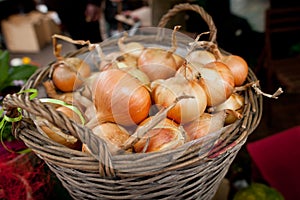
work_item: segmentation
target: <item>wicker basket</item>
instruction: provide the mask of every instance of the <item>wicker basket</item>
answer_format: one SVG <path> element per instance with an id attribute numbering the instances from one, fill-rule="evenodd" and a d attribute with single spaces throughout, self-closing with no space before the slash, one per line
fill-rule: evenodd
<path id="1" fill-rule="evenodd" d="M 2 104 L 8 116 L 15 117 L 18 113 L 18 107 L 23 110 L 23 119 L 15 123 L 13 129 L 15 135 L 19 138 L 41 158 L 45 161 L 74 199 L 212 199 L 233 160 L 242 146 L 246 141 L 249 134 L 253 132 L 260 122 L 262 111 L 262 97 L 250 88 L 244 91 L 245 103 L 243 118 L 226 128 L 221 134 L 216 141 L 204 143 L 200 139 L 190 142 L 177 149 L 163 152 L 116 155 L 112 156 L 108 151 L 106 143 L 92 134 L 91 130 L 70 120 L 70 119 L 59 113 L 53 108 L 42 102 L 37 98 L 30 100 L 29 93 L 7 95 Z M 65 132 L 77 137 L 90 148 L 93 156 L 82 152 L 70 149 L 53 141 L 39 132 L 33 121 L 38 116 L 49 121 Z M 216 31 L 211 17 L 199 6 L 187 4 L 179 4 L 172 9 L 163 17 L 159 26 L 163 27 L 173 15 L 184 10 L 192 10 L 199 13 L 207 23 L 211 32 L 210 39 L 215 41 Z M 28 81 L 23 89 L 34 88 L 40 89 L 41 82 L 48 78 L 50 69 L 50 65 L 39 69 Z M 86 48 L 73 52 L 67 56 L 83 56 L 87 57 L 91 55 Z M 102 48 L 110 50 L 115 47 L 115 40 L 101 43 Z M 247 82 L 257 81 L 256 77 L 250 68 Z M 139 39 L 145 43 L 155 41 L 148 34 Z M 185 37 L 184 42 L 191 39 Z M 180 46 L 181 41 L 179 37 L 178 42 Z"/>

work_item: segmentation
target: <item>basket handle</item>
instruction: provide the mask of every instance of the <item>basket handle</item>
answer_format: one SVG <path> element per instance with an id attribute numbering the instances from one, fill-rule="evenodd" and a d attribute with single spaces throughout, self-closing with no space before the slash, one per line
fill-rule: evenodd
<path id="1" fill-rule="evenodd" d="M 207 24 L 210 32 L 210 35 L 209 40 L 213 42 L 216 42 L 217 29 L 215 25 L 211 16 L 201 7 L 197 5 L 193 4 L 185 3 L 181 3 L 183 4 L 178 4 L 176 5 L 171 9 L 161 18 L 159 23 L 158 26 L 159 27 L 164 28 L 167 23 L 170 19 L 178 13 L 182 11 L 189 11 L 189 10 L 197 12 L 203 19 Z"/>
<path id="2" fill-rule="evenodd" d="M 28 93 L 7 94 L 3 100 L 3 108 L 6 112 L 6 116 L 13 118 L 17 117 L 19 114 L 18 109 L 22 109 L 24 115 L 29 113 L 35 116 L 38 116 L 50 122 L 62 130 L 65 130 L 75 137 L 80 139 L 83 142 L 87 144 L 91 153 L 93 157 L 99 161 L 99 174 L 103 177 L 114 177 L 115 175 L 114 169 L 112 163 L 112 157 L 109 151 L 105 141 L 93 134 L 91 130 L 69 119 L 68 117 L 61 113 L 56 111 L 54 107 L 42 102 L 36 98 L 31 100 Z M 23 127 L 17 125 L 13 130 L 13 134 L 17 137 Z M 22 123 L 23 120 L 19 121 L 14 123 Z"/>

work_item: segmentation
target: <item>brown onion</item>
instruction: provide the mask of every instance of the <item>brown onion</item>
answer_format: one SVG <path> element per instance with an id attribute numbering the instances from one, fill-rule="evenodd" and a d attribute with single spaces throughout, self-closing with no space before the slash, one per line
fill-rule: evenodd
<path id="1" fill-rule="evenodd" d="M 134 125 L 139 123 L 143 120 L 148 116 L 151 104 L 152 104 L 150 95 L 148 91 L 142 84 L 139 80 L 122 70 L 118 69 L 110 69 L 100 73 L 94 83 L 93 90 L 92 89 L 93 96 L 93 100 L 95 107 L 97 111 L 97 116 L 99 123 L 108 122 L 115 122 L 122 125 Z"/>
<path id="2" fill-rule="evenodd" d="M 216 61 L 207 64 L 203 66 L 203 65 L 195 63 L 191 63 L 183 66 L 178 70 L 176 76 L 182 76 L 193 80 L 197 80 L 199 84 L 203 87 L 206 93 L 207 97 L 207 106 L 214 106 L 219 104 L 225 101 L 233 93 L 234 89 L 234 78 L 231 71 L 225 64 L 221 62 Z"/>
<path id="3" fill-rule="evenodd" d="M 186 62 L 185 58 L 184 58 L 181 56 L 174 53 L 173 56 L 175 60 L 177 68 L 176 66 L 176 69 L 178 69 Z"/>
<path id="4" fill-rule="evenodd" d="M 54 141 L 72 149 L 76 149 L 78 150 L 80 149 L 82 144 L 80 140 L 79 140 L 73 136 L 63 132 L 62 130 L 55 126 L 51 123 L 44 119 L 37 118 L 35 122 L 41 129 L 46 135 Z M 58 106 L 60 107 L 56 108 L 57 111 L 62 113 L 74 121 L 81 124 L 81 120 L 79 116 L 71 109 L 67 107 L 63 106 Z"/>
<path id="5" fill-rule="evenodd" d="M 52 65 L 53 67 L 52 79 L 55 86 L 60 90 L 64 92 L 71 92 L 75 90 L 82 85 L 83 81 L 88 77 L 90 76 L 91 72 L 90 66 L 85 62 L 79 58 L 73 57 L 69 57 L 71 58 L 65 58 L 61 61 L 56 62 Z"/>
<path id="6" fill-rule="evenodd" d="M 171 109 L 168 113 L 168 117 L 174 120 L 178 123 L 186 123 L 195 119 L 199 117 L 204 111 L 207 105 L 207 99 L 206 94 L 204 90 L 196 81 L 188 80 L 180 76 L 176 77 L 172 77 L 168 79 L 164 80 L 157 80 L 151 83 L 152 95 L 154 103 L 165 108 L 171 105 L 179 98 L 183 96 L 190 96 L 190 98 L 183 99 L 175 105 L 175 107 Z"/>
<path id="7" fill-rule="evenodd" d="M 102 124 L 101 124 L 92 129 L 92 132 L 97 136 L 100 138 L 101 138 L 107 143 L 108 149 L 113 155 L 118 153 L 118 151 L 120 151 L 122 146 L 126 140 L 130 137 L 130 135 L 125 128 L 115 123 L 104 123 Z"/>
<path id="8" fill-rule="evenodd" d="M 171 49 L 167 50 L 160 48 L 148 48 L 144 49 L 138 58 L 138 62 L 137 63 L 140 70 L 147 74 L 151 82 L 152 81 L 159 79 L 166 79 L 171 77 L 175 75 L 176 71 L 181 65 L 182 59 L 178 56 L 174 55 L 175 50 L 176 52 L 177 47 L 176 34 L 175 34 L 180 28 L 180 26 L 175 26 L 172 35 L 172 44 Z"/>
<path id="9" fill-rule="evenodd" d="M 202 83 L 203 87 L 206 92 L 208 101 L 208 106 L 212 106 L 217 105 L 223 102 L 230 97 L 230 96 L 233 92 L 234 88 L 234 78 L 232 73 L 228 67 L 228 66 L 220 62 L 215 61 L 217 62 L 212 62 L 207 64 L 203 67 L 199 67 L 198 69 L 201 75 L 201 79 L 200 80 Z"/>
<path id="10" fill-rule="evenodd" d="M 227 65 L 232 72 L 234 77 L 235 86 L 241 86 L 246 80 L 248 73 L 248 65 L 246 61 L 241 57 L 237 55 L 231 55 L 225 56 L 222 57 L 221 61 Z"/>
<path id="11" fill-rule="evenodd" d="M 140 70 L 147 74 L 150 79 L 150 81 L 153 81 L 159 79 L 166 79 L 171 77 L 175 75 L 177 67 L 177 63 L 172 54 L 174 54 L 173 53 L 163 49 L 155 48 L 148 48 L 143 51 L 141 55 L 138 59 L 137 65 Z"/>
<path id="12" fill-rule="evenodd" d="M 249 69 L 247 62 L 241 57 L 237 55 L 229 54 L 222 54 L 218 47 L 216 43 L 205 41 L 200 41 L 196 43 L 198 44 L 197 45 L 202 47 L 205 48 L 209 48 L 210 50 L 214 55 L 217 61 L 218 61 L 222 62 L 228 66 L 232 73 L 234 77 L 234 82 L 235 86 L 241 86 L 246 80 L 248 73 L 248 67 Z"/>
<path id="13" fill-rule="evenodd" d="M 245 102 L 245 98 L 241 95 L 237 93 L 233 93 L 226 101 L 221 104 L 214 107 L 213 110 L 214 112 L 218 112 L 224 110 L 230 110 L 234 112 L 229 112 L 227 116 L 226 115 L 225 123 L 226 125 L 234 122 L 239 118 L 241 118 L 241 116 L 244 106 Z"/>
<path id="14" fill-rule="evenodd" d="M 180 128 L 178 124 L 167 118 L 163 120 L 145 134 L 139 141 L 135 143 L 133 147 L 134 147 L 135 152 L 139 153 L 144 152 L 148 153 L 149 152 L 155 152 L 169 150 L 174 149 L 184 144 L 185 142 L 185 135 L 184 130 Z M 152 117 L 149 117 L 140 124 L 139 128 L 150 120 L 152 120 Z"/>
<path id="15" fill-rule="evenodd" d="M 144 47 L 141 43 L 135 42 L 130 42 L 125 44 L 124 41 L 126 39 L 127 35 L 127 33 L 125 36 L 121 37 L 118 41 L 118 45 L 120 50 L 124 53 L 126 53 L 136 58 L 138 58 L 141 54 L 144 49 Z"/>
<path id="16" fill-rule="evenodd" d="M 126 68 L 122 68 L 122 70 L 126 71 L 128 73 L 139 80 L 141 83 L 147 87 L 151 86 L 150 85 L 150 80 L 148 76 L 143 72 L 137 68 L 133 67 L 128 67 Z"/>
<path id="17" fill-rule="evenodd" d="M 208 51 L 206 50 L 194 50 L 196 51 L 192 51 L 189 55 L 187 59 L 188 62 L 193 63 L 200 64 L 204 65 L 209 63 L 212 62 L 216 61 L 216 59 L 214 55 Z"/>
<path id="18" fill-rule="evenodd" d="M 224 125 L 226 114 L 223 110 L 214 114 L 204 113 L 198 118 L 187 124 L 183 126 L 186 132 L 187 136 L 187 141 L 191 141 L 205 136 L 209 134 L 217 131 L 221 129 Z"/>

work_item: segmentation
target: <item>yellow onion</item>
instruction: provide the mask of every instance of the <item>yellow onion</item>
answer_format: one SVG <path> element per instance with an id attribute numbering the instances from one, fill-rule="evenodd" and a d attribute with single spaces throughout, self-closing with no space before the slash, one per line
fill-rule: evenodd
<path id="1" fill-rule="evenodd" d="M 79 58 L 75 57 L 71 57 L 69 58 L 63 58 L 63 60 L 58 61 L 52 65 L 53 69 L 52 77 L 51 77 L 54 84 L 58 89 L 64 92 L 71 92 L 75 90 L 81 86 L 86 78 L 90 76 L 91 72 L 90 66 L 85 62 Z"/>
<path id="2" fill-rule="evenodd" d="M 176 64 L 176 69 L 179 69 L 186 61 L 186 59 L 181 56 L 174 53 L 173 56 L 175 60 Z"/>
<path id="3" fill-rule="evenodd" d="M 102 139 L 106 142 L 108 149 L 112 155 L 114 155 L 121 151 L 122 146 L 126 140 L 130 137 L 130 135 L 125 128 L 115 123 L 111 123 L 110 122 L 106 123 L 100 124 L 92 129 L 93 134 Z M 85 143 L 84 145 L 83 143 L 83 150 L 87 152 L 89 152 L 89 150 Z"/>
<path id="4" fill-rule="evenodd" d="M 192 80 L 188 80 L 180 76 L 172 77 L 168 79 L 164 80 L 157 80 L 151 83 L 152 95 L 154 103 L 159 106 L 166 108 L 173 104 L 177 99 L 183 96 L 188 96 L 192 97 L 180 100 L 167 114 L 169 118 L 174 120 L 178 123 L 186 123 L 195 119 L 199 117 L 204 111 L 207 105 L 207 99 L 206 94 L 204 90 L 197 82 Z"/>
<path id="5" fill-rule="evenodd" d="M 101 63 L 100 61 L 99 67 L 99 71 L 105 71 L 105 70 L 114 68 L 113 63 L 114 60 L 121 55 L 122 55 L 122 52 L 116 51 L 114 52 L 112 52 L 106 55 L 105 55 L 102 53 L 100 53 Z"/>
<path id="6" fill-rule="evenodd" d="M 212 62 L 216 61 L 216 59 L 214 55 L 215 54 L 213 54 L 206 50 L 194 50 L 196 51 L 192 51 L 189 55 L 187 59 L 188 62 L 193 63 L 200 64 L 204 65 L 209 63 Z"/>
<path id="7" fill-rule="evenodd" d="M 206 92 L 208 101 L 208 106 L 212 106 L 217 105 L 223 102 L 230 97 L 230 96 L 233 92 L 234 88 L 234 78 L 232 73 L 228 67 L 224 64 L 216 61 L 217 62 L 212 62 L 207 64 L 203 67 L 199 67 L 197 70 L 200 72 L 201 76 L 200 82 L 202 82 L 203 87 Z"/>
<path id="8" fill-rule="evenodd" d="M 80 140 L 79 140 L 73 136 L 63 132 L 62 130 L 55 126 L 51 123 L 44 119 L 37 117 L 35 122 L 38 126 L 48 137 L 54 141 L 72 149 L 80 150 L 82 144 Z M 74 121 L 81 124 L 81 120 L 79 116 L 71 109 L 67 107 L 63 106 L 60 106 L 56 108 L 57 111 L 62 113 Z"/>
<path id="9" fill-rule="evenodd" d="M 142 53 L 138 59 L 137 64 L 139 69 L 148 75 L 148 76 L 151 82 L 152 81 L 159 79 L 166 79 L 171 77 L 175 75 L 177 69 L 177 65 L 176 61 L 173 56 L 173 53 L 163 49 L 157 48 L 146 48 Z"/>
<path id="10" fill-rule="evenodd" d="M 131 67 L 137 67 L 137 58 L 131 55 L 126 53 L 124 54 L 116 53 L 115 55 L 111 54 L 108 56 L 111 56 L 111 59 L 105 58 L 105 60 L 101 61 L 100 66 L 100 71 L 104 71 L 110 69 L 119 69 Z"/>
<path id="11" fill-rule="evenodd" d="M 134 144 L 134 151 L 138 153 L 147 152 L 145 153 L 151 152 L 155 152 L 175 149 L 176 148 L 184 144 L 185 142 L 185 133 L 183 129 L 177 124 L 171 120 L 167 118 L 165 118 L 145 134 L 139 141 Z M 140 128 L 154 117 L 150 117 L 145 120 L 139 125 L 138 129 Z"/>
<path id="12" fill-rule="evenodd" d="M 201 47 L 210 49 L 210 50 L 214 55 L 217 61 L 219 61 L 223 63 L 228 66 L 232 73 L 234 78 L 234 82 L 235 86 L 241 86 L 245 81 L 247 77 L 248 73 L 248 65 L 246 61 L 241 57 L 237 55 L 229 54 L 222 54 L 218 47 L 214 42 L 206 41 L 201 41 L 197 42 L 197 45 Z"/>
<path id="13" fill-rule="evenodd" d="M 233 93 L 226 101 L 221 104 L 214 107 L 213 110 L 214 112 L 218 112 L 224 110 L 230 110 L 234 112 L 228 112 L 230 113 L 226 116 L 225 123 L 226 124 L 230 124 L 234 122 L 239 118 L 240 118 L 244 107 L 245 102 L 245 98 L 241 95 L 237 93 Z"/>
<path id="14" fill-rule="evenodd" d="M 144 87 L 140 81 L 126 72 L 122 70 L 118 69 L 112 69 L 101 72 L 95 80 L 92 92 L 93 94 L 93 101 L 97 112 L 97 116 L 99 123 L 108 122 L 115 122 L 122 125 L 128 126 L 138 124 L 148 116 L 151 104 L 152 104 L 150 94 L 148 90 Z"/>
<path id="15" fill-rule="evenodd" d="M 138 58 L 141 54 L 144 48 L 144 47 L 141 43 L 135 42 L 130 42 L 125 44 L 124 41 L 126 39 L 127 35 L 123 37 L 121 37 L 118 41 L 118 45 L 121 52 L 126 53 L 136 58 Z"/>
<path id="16" fill-rule="evenodd" d="M 116 65 L 116 67 L 122 69 L 120 68 L 135 67 L 137 68 L 137 58 L 131 55 L 131 54 L 126 53 L 124 54 L 123 54 L 119 56 L 113 61 L 113 65 Z"/>
<path id="17" fill-rule="evenodd" d="M 148 87 L 150 86 L 150 80 L 148 76 L 143 72 L 137 68 L 133 67 L 129 67 L 121 69 L 125 71 L 137 79 L 144 85 Z"/>
<path id="18" fill-rule="evenodd" d="M 174 54 L 177 48 L 176 34 L 175 34 L 180 28 L 180 26 L 175 26 L 172 35 L 172 45 L 170 49 L 168 50 L 160 48 L 151 48 L 149 47 L 144 49 L 138 58 L 137 64 L 139 69 L 148 75 L 148 76 L 151 82 L 152 81 L 159 79 L 166 79 L 171 77 L 175 75 L 177 70 L 179 66 L 180 67 L 183 61 L 180 57 Z"/>
<path id="19" fill-rule="evenodd" d="M 223 56 L 221 59 L 221 61 L 227 65 L 232 72 L 234 77 L 235 86 L 241 86 L 246 80 L 248 73 L 248 65 L 246 61 L 241 57 L 237 55 L 234 55 L 230 54 L 232 55 Z"/>
<path id="20" fill-rule="evenodd" d="M 219 104 L 225 101 L 233 93 L 234 87 L 234 78 L 231 71 L 226 65 L 221 62 L 215 61 L 216 62 L 211 62 L 205 65 L 194 63 L 190 63 L 186 65 L 181 67 L 177 72 L 176 76 L 181 76 L 185 77 L 189 79 L 196 80 L 202 86 L 206 93 L 207 97 L 207 106 L 214 106 Z"/>
<path id="21" fill-rule="evenodd" d="M 183 126 L 186 132 L 187 137 L 187 141 L 197 140 L 195 139 L 201 138 L 211 133 L 213 133 L 221 129 L 224 125 L 226 114 L 224 111 L 220 111 L 212 114 L 208 113 L 204 113 L 198 118 L 184 125 Z"/>

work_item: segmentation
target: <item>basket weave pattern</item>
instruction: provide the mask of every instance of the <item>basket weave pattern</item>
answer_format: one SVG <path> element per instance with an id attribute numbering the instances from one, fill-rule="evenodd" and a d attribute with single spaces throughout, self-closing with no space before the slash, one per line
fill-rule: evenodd
<path id="1" fill-rule="evenodd" d="M 2 103 L 9 117 L 14 117 L 18 116 L 17 108 L 22 108 L 24 118 L 13 126 L 15 136 L 19 138 L 41 158 L 45 161 L 74 199 L 212 199 L 221 181 L 226 174 L 230 165 L 245 142 L 249 134 L 253 132 L 260 122 L 262 111 L 262 97 L 250 89 L 244 90 L 245 104 L 242 118 L 226 129 L 212 147 L 211 143 L 198 140 L 188 143 L 177 149 L 164 152 L 118 155 L 112 156 L 107 149 L 106 143 L 92 134 L 91 130 L 74 122 L 58 112 L 52 107 L 42 102 L 37 98 L 30 100 L 29 93 L 7 95 Z M 93 155 L 70 149 L 53 141 L 39 132 L 33 121 L 37 116 L 47 120 L 66 132 L 73 135 L 89 146 Z M 216 32 L 212 19 L 200 7 L 181 3 L 164 16 L 159 26 L 164 26 L 167 20 L 176 13 L 183 10 L 193 10 L 199 13 L 209 25 L 211 32 L 210 40 L 214 41 Z M 47 78 L 50 72 L 50 65 L 38 70 L 28 81 L 23 89 L 38 88 L 43 80 Z M 257 81 L 256 77 L 250 68 L 247 82 Z M 70 54 L 70 56 L 83 53 L 84 49 Z"/>

